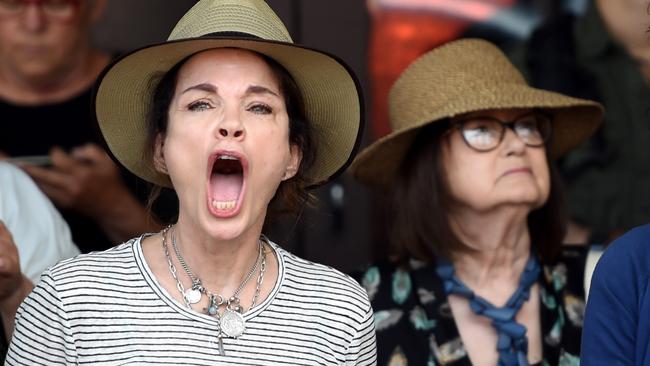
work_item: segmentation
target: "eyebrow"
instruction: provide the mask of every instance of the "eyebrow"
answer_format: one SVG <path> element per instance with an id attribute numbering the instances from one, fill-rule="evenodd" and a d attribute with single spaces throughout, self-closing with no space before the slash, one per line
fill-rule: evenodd
<path id="1" fill-rule="evenodd" d="M 256 85 L 252 85 L 247 88 L 245 95 L 256 94 L 270 94 L 274 96 L 279 97 L 279 95 L 273 91 L 263 86 Z"/>
<path id="2" fill-rule="evenodd" d="M 180 93 L 182 94 L 194 90 L 198 90 L 210 93 L 217 93 L 218 88 L 214 85 L 209 83 L 201 83 L 187 88 Z M 255 85 L 251 85 L 246 89 L 245 95 L 256 94 L 270 94 L 274 96 L 279 97 L 279 95 L 270 89 L 263 86 Z"/>
<path id="3" fill-rule="evenodd" d="M 215 85 L 208 83 L 203 83 L 192 86 L 191 86 L 181 92 L 181 94 L 194 90 L 198 90 L 207 92 L 212 93 L 217 93 L 217 88 Z"/>

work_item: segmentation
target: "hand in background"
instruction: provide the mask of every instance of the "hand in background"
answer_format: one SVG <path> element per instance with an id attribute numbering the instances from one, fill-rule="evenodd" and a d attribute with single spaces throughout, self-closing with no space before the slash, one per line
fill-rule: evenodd
<path id="1" fill-rule="evenodd" d="M 3 221 L 0 220 L 0 312 L 5 332 L 6 339 L 10 339 L 13 329 L 14 319 L 17 308 L 23 300 L 33 288 L 33 284 L 21 273 L 18 250 L 9 231 L 6 227 Z"/>
<path id="2" fill-rule="evenodd" d="M 23 169 L 32 177 L 42 191 L 59 207 L 73 210 L 94 218 L 98 217 L 109 212 L 114 205 L 119 203 L 131 194 L 124 184 L 117 167 L 106 153 L 100 148 L 92 143 L 76 148 L 69 154 L 58 148 L 53 148 L 49 154 L 53 165 L 49 167 L 42 167 L 26 164 L 22 165 Z"/>
<path id="3" fill-rule="evenodd" d="M 87 144 L 76 148 L 69 154 L 58 148 L 53 148 L 49 154 L 53 165 L 49 167 L 40 167 L 23 163 L 22 168 L 29 174 L 43 192 L 59 207 L 76 211 L 97 221 L 112 240 L 117 243 L 149 230 L 158 228 L 149 219 L 145 209 L 132 194 L 124 183 L 118 168 L 105 151 L 95 144 Z"/>
<path id="4" fill-rule="evenodd" d="M 18 250 L 13 241 L 12 235 L 6 227 L 3 221 L 0 220 L 0 302 L 3 302 L 6 298 L 11 297 L 19 286 L 21 279 L 21 275 Z"/>

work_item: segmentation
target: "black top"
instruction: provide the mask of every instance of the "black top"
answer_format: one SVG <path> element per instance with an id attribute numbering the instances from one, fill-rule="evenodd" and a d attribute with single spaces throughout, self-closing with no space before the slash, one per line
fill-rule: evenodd
<path id="1" fill-rule="evenodd" d="M 81 94 L 66 101 L 54 104 L 34 106 L 26 106 L 16 105 L 0 100 L 0 114 L 2 121 L 0 125 L 0 151 L 12 156 L 33 155 L 46 155 L 52 147 L 58 146 L 65 150 L 69 151 L 75 147 L 91 142 L 103 145 L 102 140 L 91 110 L 92 92 L 90 88 Z M 73 211 L 59 208 L 64 218 L 70 226 L 74 242 L 83 253 L 106 249 L 115 244 L 104 233 L 97 223 L 92 219 Z M 149 192 L 149 184 L 122 169 L 122 174 L 126 184 L 141 202 L 145 202 Z M 172 213 L 161 216 L 172 216 Z M 169 204 L 165 208 L 170 209 Z"/>
<path id="2" fill-rule="evenodd" d="M 435 265 L 412 261 L 409 269 L 404 269 L 392 263 L 385 262 L 371 267 L 358 277 L 371 299 L 377 332 L 377 345 L 378 365 L 445 365 L 462 366 L 471 365 L 452 315 L 441 279 L 436 275 Z M 580 247 L 565 249 L 560 261 L 553 265 L 543 264 L 539 279 L 541 320 L 543 343 L 543 365 L 579 365 L 581 332 L 584 312 L 584 271 L 587 249 Z"/>

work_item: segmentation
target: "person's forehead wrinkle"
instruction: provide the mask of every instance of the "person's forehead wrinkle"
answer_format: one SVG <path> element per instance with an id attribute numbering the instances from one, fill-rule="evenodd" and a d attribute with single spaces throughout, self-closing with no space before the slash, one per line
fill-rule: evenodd
<path id="1" fill-rule="evenodd" d="M 181 95 L 186 93 L 190 91 L 196 90 L 205 92 L 213 94 L 217 94 L 218 92 L 218 88 L 214 85 L 210 83 L 201 83 L 199 84 L 193 85 L 185 89 L 181 92 Z"/>
<path id="2" fill-rule="evenodd" d="M 274 96 L 280 98 L 280 95 L 272 90 L 264 86 L 258 85 L 250 85 L 247 89 L 245 93 L 245 97 L 246 96 L 257 94 L 269 94 Z"/>

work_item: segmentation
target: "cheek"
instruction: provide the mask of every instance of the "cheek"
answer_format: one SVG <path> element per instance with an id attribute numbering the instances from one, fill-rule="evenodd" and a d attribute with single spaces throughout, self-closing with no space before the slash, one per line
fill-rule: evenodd
<path id="1" fill-rule="evenodd" d="M 175 128 L 176 124 L 170 122 L 164 144 L 164 158 L 171 175 L 180 171 L 186 171 L 198 168 L 198 162 L 202 161 L 199 157 L 202 153 L 201 149 L 206 133 L 205 131 L 197 130 L 184 126 L 187 128 Z"/>
<path id="2" fill-rule="evenodd" d="M 261 162 L 261 167 L 267 170 L 278 173 L 278 175 L 283 176 L 286 167 L 290 160 L 290 149 L 288 135 L 287 131 L 275 130 L 272 130 L 260 133 L 255 139 L 255 144 L 259 153 L 259 158 Z"/>
<path id="3" fill-rule="evenodd" d="M 7 49 L 9 45 L 15 42 L 16 34 L 13 23 L 5 20 L 1 20 L 0 23 L 0 50 Z"/>
<path id="4" fill-rule="evenodd" d="M 536 160 L 534 164 L 535 174 L 540 192 L 544 201 L 548 198 L 551 189 L 550 184 L 551 184 L 550 177 L 550 169 L 545 155 Z"/>
<path id="5" fill-rule="evenodd" d="M 480 199 L 490 192 L 491 187 L 489 183 L 492 181 L 493 163 L 489 158 L 489 153 L 483 153 L 479 154 L 473 151 L 466 151 L 470 148 L 451 141 L 447 148 L 443 149 L 442 162 L 442 167 L 446 174 L 446 182 L 452 197 L 456 200 L 461 201 L 475 201 Z"/>
<path id="6" fill-rule="evenodd" d="M 451 195 L 453 199 L 459 202 L 463 202 L 473 204 L 478 204 L 483 201 L 486 196 L 490 193 L 491 189 L 489 175 L 484 166 L 476 165 L 477 166 L 461 165 L 448 172 L 447 177 L 447 183 Z"/>
<path id="7" fill-rule="evenodd" d="M 75 51 L 83 46 L 83 42 L 77 34 L 72 35 L 69 31 L 61 30 L 52 36 L 49 40 L 52 47 L 53 53 L 55 53 L 56 57 L 67 60 L 69 59 L 71 54 L 74 54 Z"/>

